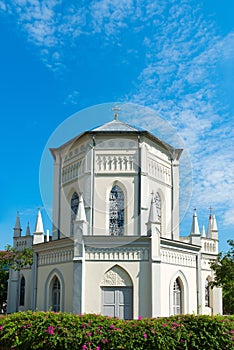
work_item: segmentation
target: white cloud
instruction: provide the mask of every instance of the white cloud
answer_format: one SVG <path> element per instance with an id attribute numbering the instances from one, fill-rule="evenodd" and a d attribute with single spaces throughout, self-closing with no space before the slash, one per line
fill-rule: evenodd
<path id="1" fill-rule="evenodd" d="M 64 104 L 71 104 L 75 105 L 78 104 L 79 92 L 76 90 L 75 90 L 70 93 L 68 95 L 64 101 Z"/>
<path id="2" fill-rule="evenodd" d="M 214 24 L 204 19 L 198 3 L 185 1 L 151 1 L 129 0 L 121 2 L 117 0 L 93 0 L 89 2 L 66 2 L 54 0 L 13 0 L 8 4 L 0 0 L 0 12 L 5 16 L 13 16 L 18 27 L 24 34 L 28 41 L 38 49 L 41 59 L 48 68 L 55 71 L 64 69 L 66 64 L 65 49 L 77 47 L 81 36 L 98 38 L 102 45 L 123 45 L 123 38 L 128 35 L 138 35 L 136 42 L 129 40 L 126 52 L 140 52 L 145 65 L 138 77 L 135 91 L 128 94 L 126 100 L 149 106 L 155 110 L 157 115 L 161 116 L 172 124 L 184 140 L 185 146 L 191 155 L 193 170 L 193 181 L 195 185 L 192 201 L 202 208 L 207 208 L 208 203 L 221 210 L 226 209 L 228 214 L 234 206 L 233 184 L 232 180 L 234 159 L 233 150 L 233 116 L 227 114 L 225 106 L 220 98 L 225 93 L 220 91 L 218 67 L 224 66 L 234 58 L 234 33 L 232 32 L 223 37 L 217 35 Z M 134 123 L 153 130 L 157 136 L 158 120 L 148 112 L 142 119 Z M 76 90 L 66 98 L 65 103 L 76 103 L 78 92 Z M 229 215 L 224 214 L 225 224 L 230 223 Z"/>

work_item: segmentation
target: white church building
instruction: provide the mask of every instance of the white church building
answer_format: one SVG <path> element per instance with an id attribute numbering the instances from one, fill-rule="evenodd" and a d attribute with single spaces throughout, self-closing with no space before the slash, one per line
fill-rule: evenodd
<path id="1" fill-rule="evenodd" d="M 147 131 L 133 127 L 120 121 L 116 115 L 114 120 L 97 128 L 84 132 L 61 146 L 50 150 L 54 160 L 53 199 L 53 223 L 52 238 L 45 234 L 40 209 L 36 221 L 35 231 L 31 234 L 28 226 L 24 236 L 18 214 L 14 230 L 14 247 L 20 250 L 25 247 L 32 247 L 34 256 L 33 265 L 24 268 L 20 271 L 11 270 L 8 285 L 8 313 L 23 310 L 51 310 L 78 313 L 96 313 L 127 319 L 142 317 L 152 317 L 191 313 L 200 314 L 222 314 L 222 292 L 220 288 L 210 289 L 208 282 L 214 278 L 209 262 L 218 256 L 218 231 L 215 216 L 210 212 L 207 231 L 203 227 L 200 233 L 196 209 L 191 220 L 191 229 L 186 237 L 179 235 L 179 160 L 183 150 L 174 148 Z"/>

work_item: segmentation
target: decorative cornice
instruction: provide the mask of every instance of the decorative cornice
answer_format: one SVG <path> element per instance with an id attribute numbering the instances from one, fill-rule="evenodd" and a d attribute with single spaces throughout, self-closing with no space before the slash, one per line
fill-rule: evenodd
<path id="1" fill-rule="evenodd" d="M 85 158 L 82 159 L 74 163 L 67 166 L 63 167 L 62 172 L 62 183 L 66 183 L 67 182 L 75 179 L 83 174 L 84 174 L 85 168 Z"/>
<path id="2" fill-rule="evenodd" d="M 170 168 L 163 165 L 156 161 L 151 158 L 148 158 L 147 161 L 148 174 L 154 178 L 161 180 L 162 182 L 167 184 L 170 185 L 171 183 L 171 172 Z"/>
<path id="3" fill-rule="evenodd" d="M 96 155 L 96 163 L 95 172 L 99 173 L 114 172 L 135 172 L 138 170 L 137 163 L 137 159 L 135 154 L 128 154 L 124 153 L 126 154 L 118 154 L 114 155 L 106 154 L 100 154 Z"/>
<path id="4" fill-rule="evenodd" d="M 48 265 L 62 263 L 72 262 L 73 258 L 73 249 L 62 249 L 64 250 L 48 251 L 49 252 L 39 254 L 38 259 L 38 266 Z"/>
<path id="5" fill-rule="evenodd" d="M 162 262 L 176 265 L 192 267 L 196 267 L 196 255 L 194 254 L 188 254 L 176 251 L 161 249 L 161 260 Z"/>
<path id="6" fill-rule="evenodd" d="M 147 248 L 142 248 L 134 247 L 128 248 L 124 247 L 108 248 L 100 248 L 86 247 L 85 258 L 85 260 L 107 261 L 148 261 L 149 259 L 149 249 Z"/>

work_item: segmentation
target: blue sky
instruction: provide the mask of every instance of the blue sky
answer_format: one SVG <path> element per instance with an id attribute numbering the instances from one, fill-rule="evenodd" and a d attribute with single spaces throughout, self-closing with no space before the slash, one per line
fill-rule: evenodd
<path id="1" fill-rule="evenodd" d="M 53 141 L 52 133 L 68 117 L 83 109 L 94 105 L 103 104 L 103 108 L 85 118 L 79 113 L 75 115 L 77 122 L 74 126 L 74 134 L 112 119 L 111 102 L 130 103 L 147 107 L 156 113 L 125 113 L 124 105 L 121 114 L 122 120 L 149 130 L 167 141 L 171 140 L 167 130 L 175 130 L 178 140 L 184 144 L 186 158 L 190 160 L 192 172 L 182 171 L 181 196 L 186 198 L 186 205 L 182 202 L 185 217 L 180 224 L 182 234 L 189 233 L 193 208 L 197 208 L 200 226 L 207 225 L 210 205 L 216 215 L 220 232 L 220 250 L 227 250 L 227 239 L 233 238 L 234 216 L 234 193 L 233 178 L 234 170 L 233 139 L 234 127 L 233 123 L 234 103 L 233 95 L 234 85 L 234 2 L 230 0 L 165 0 L 155 1 L 125 0 L 76 1 L 48 0 L 42 2 L 38 0 L 11 0 L 11 2 L 0 0 L 0 36 L 1 40 L 0 75 L 1 154 L 0 249 L 12 241 L 12 230 L 17 209 L 21 214 L 21 220 L 24 231 L 28 220 L 33 232 L 37 206 L 42 207 L 42 215 L 47 218 L 40 192 L 39 173 L 41 158 L 47 142 Z M 48 182 L 48 194 L 52 173 L 49 165 L 47 172 Z M 160 119 L 165 121 L 164 128 L 160 123 Z M 46 226 L 50 225 L 46 218 Z"/>

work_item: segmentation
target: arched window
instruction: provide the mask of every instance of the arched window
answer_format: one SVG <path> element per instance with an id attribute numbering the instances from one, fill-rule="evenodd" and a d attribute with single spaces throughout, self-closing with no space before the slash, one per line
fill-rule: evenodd
<path id="1" fill-rule="evenodd" d="M 55 277 L 52 283 L 52 311 L 56 312 L 60 311 L 60 283 L 57 277 Z"/>
<path id="2" fill-rule="evenodd" d="M 71 235 L 73 235 L 74 227 L 74 220 L 75 220 L 78 209 L 79 201 L 79 197 L 77 193 L 78 192 L 74 192 L 71 199 Z"/>
<path id="3" fill-rule="evenodd" d="M 205 282 L 205 305 L 206 307 L 210 307 L 210 289 L 208 277 Z"/>
<path id="4" fill-rule="evenodd" d="M 122 236 L 124 233 L 124 194 L 120 187 L 116 185 L 115 185 L 110 192 L 109 199 L 109 225 L 110 235 L 118 236 Z"/>
<path id="5" fill-rule="evenodd" d="M 158 192 L 156 192 L 154 198 L 155 203 L 156 207 L 157 218 L 158 222 L 162 223 L 161 222 L 161 198 Z"/>
<path id="6" fill-rule="evenodd" d="M 182 314 L 182 291 L 181 284 L 178 278 L 177 278 L 174 283 L 173 290 L 173 314 L 175 315 Z"/>
<path id="7" fill-rule="evenodd" d="M 20 282 L 20 306 L 24 306 L 25 302 L 25 280 L 24 276 L 22 276 Z"/>

